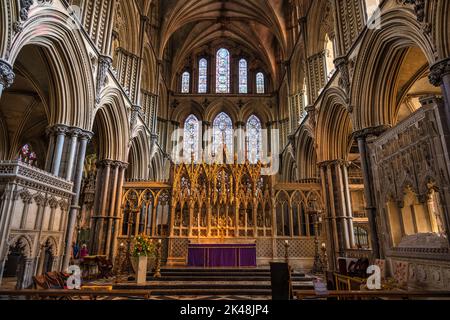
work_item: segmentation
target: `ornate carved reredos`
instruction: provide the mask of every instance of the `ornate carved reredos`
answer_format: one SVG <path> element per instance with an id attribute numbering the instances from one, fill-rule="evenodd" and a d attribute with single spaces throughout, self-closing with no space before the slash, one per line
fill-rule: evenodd
<path id="1" fill-rule="evenodd" d="M 283 260 L 288 239 L 293 260 L 302 270 L 310 270 L 318 243 L 325 242 L 331 271 L 338 270 L 338 257 L 366 257 L 386 259 L 404 271 L 411 270 L 411 281 L 422 284 L 430 281 L 439 288 L 450 288 L 449 243 L 450 221 L 450 168 L 449 164 L 450 92 L 450 0 L 0 0 L 0 223 L 0 270 L 12 246 L 25 253 L 23 287 L 31 284 L 33 274 L 43 269 L 42 250 L 57 256 L 44 267 L 61 270 L 68 267 L 72 242 L 88 243 L 90 254 L 106 255 L 113 261 L 120 245 L 140 233 L 162 240 L 167 265 L 185 264 L 189 241 L 257 242 L 258 265 Z M 270 158 L 270 177 L 263 174 L 265 158 Z M 322 219 L 316 226 L 317 212 L 310 202 L 317 202 Z M 237 153 L 227 164 L 218 163 L 229 154 Z M 409 270 L 404 260 L 412 261 Z"/>
<path id="2" fill-rule="evenodd" d="M 441 170 L 435 163 L 441 163 L 437 156 L 442 145 L 435 143 L 439 141 L 438 121 L 435 116 L 435 110 L 436 106 L 428 106 L 400 125 L 384 134 L 374 143 L 372 151 L 375 162 L 377 177 L 378 181 L 387 181 L 391 182 L 380 189 L 381 201 L 385 204 L 392 195 L 398 202 L 403 200 L 403 193 L 406 187 L 410 188 L 418 195 L 428 195 L 430 183 L 435 183 L 439 188 L 444 187 L 449 178 L 445 175 L 441 175 Z"/>

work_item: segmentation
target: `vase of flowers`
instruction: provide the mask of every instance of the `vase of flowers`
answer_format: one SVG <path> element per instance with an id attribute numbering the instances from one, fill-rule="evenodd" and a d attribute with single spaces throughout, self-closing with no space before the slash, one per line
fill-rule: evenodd
<path id="1" fill-rule="evenodd" d="M 154 255 L 155 246 L 152 240 L 148 236 L 140 235 L 135 237 L 134 241 L 133 250 L 133 256 L 135 260 L 136 266 L 135 271 L 136 269 L 136 280 L 137 284 L 145 284 L 147 276 L 147 268 L 148 258 Z"/>

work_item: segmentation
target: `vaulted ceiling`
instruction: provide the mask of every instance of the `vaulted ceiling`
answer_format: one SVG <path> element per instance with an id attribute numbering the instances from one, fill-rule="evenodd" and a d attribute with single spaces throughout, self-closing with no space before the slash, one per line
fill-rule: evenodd
<path id="1" fill-rule="evenodd" d="M 274 78 L 277 78 L 277 64 L 288 58 L 288 46 L 287 25 L 286 18 L 290 1 L 286 0 L 163 0 L 161 4 L 161 14 L 162 18 L 160 47 L 158 52 L 160 57 L 164 56 L 164 52 L 172 43 L 174 61 L 182 61 L 195 49 L 219 39 L 225 39 L 245 48 L 255 54 L 268 67 Z M 311 0 L 301 0 L 308 4 Z"/>

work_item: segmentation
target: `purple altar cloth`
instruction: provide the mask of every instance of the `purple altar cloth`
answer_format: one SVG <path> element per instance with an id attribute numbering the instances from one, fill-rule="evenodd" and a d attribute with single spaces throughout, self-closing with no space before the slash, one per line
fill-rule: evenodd
<path id="1" fill-rule="evenodd" d="M 188 266 L 191 267 L 257 267 L 256 256 L 256 244 L 190 244 L 188 247 Z"/>

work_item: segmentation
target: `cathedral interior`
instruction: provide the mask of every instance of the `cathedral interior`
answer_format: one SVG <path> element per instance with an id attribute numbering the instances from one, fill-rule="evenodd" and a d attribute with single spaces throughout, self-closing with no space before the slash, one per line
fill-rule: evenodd
<path id="1" fill-rule="evenodd" d="M 102 257 L 111 264 L 113 274 L 124 270 L 137 236 L 144 236 L 158 248 L 156 267 L 169 274 L 182 270 L 229 267 L 240 274 L 249 269 L 260 273 L 274 263 L 288 261 L 291 269 L 306 276 L 320 273 L 326 282 L 338 287 L 342 276 L 350 278 L 352 267 L 376 265 L 391 285 L 405 290 L 450 291 L 450 0 L 2 0 L 0 10 L 0 287 L 11 286 L 18 290 L 33 287 L 41 274 L 66 271 L 81 258 Z"/>

